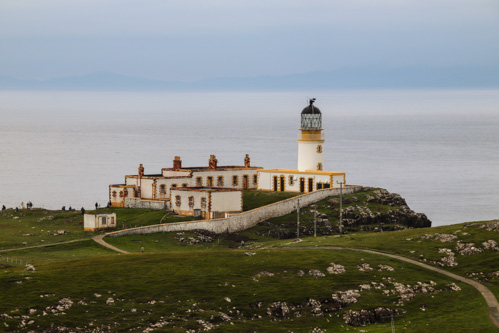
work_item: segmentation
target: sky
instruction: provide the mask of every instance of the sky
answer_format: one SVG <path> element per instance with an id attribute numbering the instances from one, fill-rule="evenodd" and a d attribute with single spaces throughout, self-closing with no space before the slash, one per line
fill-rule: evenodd
<path id="1" fill-rule="evenodd" d="M 80 75 L 103 71 L 152 79 L 190 81 L 216 77 L 235 77 L 276 76 L 315 71 L 327 71 L 345 67 L 465 66 L 499 66 L 499 0 L 273 0 L 259 1 L 187 0 L 181 1 L 159 0 L 1 0 L 0 5 L 0 74 L 22 79 L 46 79 L 63 76 Z"/>

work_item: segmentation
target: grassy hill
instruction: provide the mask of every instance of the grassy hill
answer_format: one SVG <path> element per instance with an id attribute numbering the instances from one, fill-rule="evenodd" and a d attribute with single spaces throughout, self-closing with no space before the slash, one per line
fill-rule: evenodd
<path id="1" fill-rule="evenodd" d="M 314 238 L 306 233 L 300 242 L 267 234 L 271 227 L 268 222 L 238 234 L 214 235 L 203 231 L 179 232 L 104 238 L 110 243 L 133 254 L 121 255 L 102 247 L 90 239 L 94 234 L 83 231 L 79 213 L 35 210 L 0 214 L 0 247 L 5 249 L 0 255 L 0 331 L 13 332 L 113 332 L 130 331 L 199 332 L 209 330 L 215 332 L 336 332 L 340 331 L 373 332 L 388 332 L 393 314 L 396 331 L 413 332 L 498 332 L 488 317 L 488 308 L 480 293 L 472 287 L 443 275 L 394 259 L 375 254 L 327 248 L 333 246 L 371 249 L 404 255 L 483 282 L 499 296 L 499 254 L 491 240 L 497 239 L 497 222 L 492 221 L 460 224 L 442 227 L 384 231 L 381 223 L 353 224 L 346 235 L 339 236 L 333 227 L 331 234 Z M 154 224 L 164 216 L 164 212 L 125 209 L 117 211 L 118 219 L 128 226 Z M 316 210 L 335 225 L 336 201 L 329 199 L 313 207 L 302 210 L 304 227 L 310 230 Z M 364 201 L 373 214 L 394 210 L 398 207 L 367 201 L 372 192 L 358 194 L 364 198 L 345 204 L 359 206 Z M 296 215 L 281 218 L 281 228 L 296 229 Z M 249 207 L 267 204 L 276 198 L 249 193 L 257 199 Z M 378 227 L 377 232 L 357 231 L 363 227 Z M 24 270 L 26 262 L 32 263 L 36 271 Z M 168 215 L 165 221 L 175 221 L 181 217 Z M 47 247 L 34 247 L 48 243 L 54 244 Z M 244 247 L 239 246 L 241 240 L 247 241 Z"/>

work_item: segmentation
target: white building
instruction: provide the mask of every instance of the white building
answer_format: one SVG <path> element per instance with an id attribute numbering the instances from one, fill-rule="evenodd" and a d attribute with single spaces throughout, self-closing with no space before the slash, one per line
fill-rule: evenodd
<path id="1" fill-rule="evenodd" d="M 93 214 L 85 213 L 84 216 L 84 230 L 87 231 L 92 231 L 92 232 L 105 229 L 116 228 L 117 222 L 115 213 L 105 213 Z"/>
<path id="2" fill-rule="evenodd" d="M 301 114 L 301 121 L 300 134 L 298 140 L 298 169 L 266 169 L 258 170 L 258 189 L 263 190 L 296 192 L 304 193 L 326 188 L 345 186 L 346 182 L 345 173 L 333 171 L 324 171 L 324 138 L 322 124 L 322 115 L 320 110 L 313 105 L 316 99 L 311 99 L 309 106 L 305 107 Z"/>
<path id="3" fill-rule="evenodd" d="M 214 154 L 210 156 L 208 167 L 197 167 L 183 168 L 181 158 L 175 155 L 172 168 L 163 168 L 160 174 L 145 174 L 142 164 L 139 166 L 137 175 L 129 175 L 125 176 L 125 184 L 109 185 L 109 200 L 112 207 L 128 207 L 143 208 L 168 209 L 172 208 L 171 201 L 171 191 L 174 189 L 192 187 L 215 187 L 240 190 L 257 188 L 257 170 L 262 169 L 261 167 L 254 167 L 250 166 L 250 157 L 246 154 L 243 166 L 218 166 L 217 160 Z"/>
<path id="4" fill-rule="evenodd" d="M 214 187 L 181 187 L 171 190 L 171 210 L 181 215 L 190 216 L 200 216 L 207 219 L 222 218 L 226 217 L 230 213 L 237 213 L 242 212 L 243 206 L 242 190 Z"/>

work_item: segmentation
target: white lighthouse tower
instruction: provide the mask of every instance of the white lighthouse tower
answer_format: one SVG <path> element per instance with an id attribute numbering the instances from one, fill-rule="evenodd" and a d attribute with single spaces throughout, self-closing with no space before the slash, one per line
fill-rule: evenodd
<path id="1" fill-rule="evenodd" d="M 301 126 L 300 130 L 301 132 L 298 139 L 298 171 L 310 171 L 314 170 L 321 171 L 324 169 L 323 145 L 325 140 L 322 131 L 322 115 L 320 110 L 313 105 L 315 98 L 312 98 L 309 105 L 302 110 L 301 117 Z"/>

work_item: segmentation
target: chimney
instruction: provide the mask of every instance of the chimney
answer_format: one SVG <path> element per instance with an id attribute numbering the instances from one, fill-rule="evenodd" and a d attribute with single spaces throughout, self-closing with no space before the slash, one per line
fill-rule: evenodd
<path id="1" fill-rule="evenodd" d="M 179 171 L 182 167 L 182 162 L 179 156 L 175 156 L 173 162 L 173 170 L 175 171 Z"/>
<path id="2" fill-rule="evenodd" d="M 138 169 L 138 176 L 140 177 L 144 176 L 144 169 L 143 164 L 140 164 L 139 168 Z"/>
<path id="3" fill-rule="evenodd" d="M 213 170 L 217 168 L 217 160 L 215 155 L 210 155 L 209 165 L 209 169 L 213 169 Z"/>
<path id="4" fill-rule="evenodd" d="M 250 159 L 249 154 L 246 154 L 244 160 L 244 167 L 246 168 L 250 168 Z"/>

